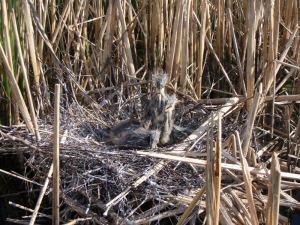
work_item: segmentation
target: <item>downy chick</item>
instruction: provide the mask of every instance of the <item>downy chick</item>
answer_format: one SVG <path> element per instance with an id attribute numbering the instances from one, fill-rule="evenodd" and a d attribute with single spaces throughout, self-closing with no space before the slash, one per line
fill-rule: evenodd
<path id="1" fill-rule="evenodd" d="M 157 73 L 153 75 L 155 90 L 150 99 L 145 111 L 145 120 L 146 128 L 151 130 L 151 135 L 150 144 L 151 148 L 156 148 L 158 144 L 165 144 L 169 142 L 171 133 L 173 128 L 174 121 L 173 120 L 173 113 L 175 106 L 177 100 L 175 95 L 168 95 L 165 91 L 165 87 L 168 79 L 167 74 L 159 74 Z"/>
<path id="2" fill-rule="evenodd" d="M 175 94 L 171 95 L 167 95 L 167 104 L 164 113 L 164 124 L 160 138 L 160 143 L 162 144 L 166 144 L 170 141 L 170 137 L 173 129 L 174 127 L 174 114 L 175 106 L 177 102 L 177 99 Z"/>
<path id="3" fill-rule="evenodd" d="M 135 119 L 130 119 L 122 121 L 110 130 L 109 137 L 110 143 L 114 144 L 115 145 L 126 147 L 132 147 L 134 148 L 145 147 L 149 146 L 150 132 L 142 126 L 141 122 L 139 120 Z"/>

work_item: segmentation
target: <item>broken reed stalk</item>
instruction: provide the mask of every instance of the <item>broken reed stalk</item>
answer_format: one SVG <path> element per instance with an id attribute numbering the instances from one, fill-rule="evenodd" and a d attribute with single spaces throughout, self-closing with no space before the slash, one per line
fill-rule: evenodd
<path id="1" fill-rule="evenodd" d="M 237 143 L 237 148 L 239 152 L 240 159 L 242 167 L 243 176 L 245 184 L 246 194 L 248 202 L 248 205 L 250 213 L 251 223 L 254 225 L 259 225 L 259 221 L 257 215 L 257 213 L 254 200 L 252 186 L 252 179 L 248 165 L 247 160 L 245 159 L 241 144 L 241 142 L 239 134 L 236 130 L 235 132 Z"/>
<path id="2" fill-rule="evenodd" d="M 59 225 L 59 218 L 60 220 L 59 211 L 59 178 L 60 180 L 59 170 L 60 166 L 59 165 L 59 138 L 60 118 L 60 84 L 56 84 L 55 87 L 55 95 L 54 116 L 54 122 L 53 143 L 53 182 L 52 203 L 52 225 Z"/>
<path id="3" fill-rule="evenodd" d="M 51 164 L 51 165 L 46 178 L 43 186 L 39 195 L 35 208 L 33 212 L 30 220 L 29 225 L 34 225 L 35 223 L 36 218 L 38 214 L 40 207 L 41 204 L 44 196 L 48 187 L 50 179 L 52 175 L 53 171 L 53 164 Z"/>
<path id="4" fill-rule="evenodd" d="M 23 75 L 24 82 L 27 96 L 31 118 L 33 125 L 37 141 L 40 141 L 40 135 L 36 116 L 32 98 L 29 82 L 28 77 L 27 70 L 24 61 L 21 47 L 17 25 L 16 21 L 15 12 L 13 11 L 12 15 L 14 32 L 17 46 L 18 54 L 19 59 L 21 68 Z"/>
<path id="5" fill-rule="evenodd" d="M 268 199 L 266 213 L 267 211 L 267 221 L 266 225 L 276 225 L 278 224 L 279 216 L 279 205 L 280 201 L 281 183 L 281 175 L 280 164 L 278 159 L 278 155 L 274 152 L 272 157 L 271 172 L 271 176 L 269 177 L 268 194 Z"/>

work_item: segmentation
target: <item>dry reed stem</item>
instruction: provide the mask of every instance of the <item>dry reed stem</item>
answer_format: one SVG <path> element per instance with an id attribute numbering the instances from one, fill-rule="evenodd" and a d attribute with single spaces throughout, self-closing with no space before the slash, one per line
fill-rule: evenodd
<path id="1" fill-rule="evenodd" d="M 2 15 L 3 25 L 5 37 L 5 50 L 9 63 L 9 64 L 13 71 L 12 65 L 13 66 L 12 56 L 11 43 L 10 44 L 11 39 L 9 33 L 8 15 L 7 14 L 8 10 L 7 9 L 6 0 L 1 0 L 2 11 Z"/>
<path id="2" fill-rule="evenodd" d="M 280 54 L 279 62 L 276 67 L 276 73 L 275 71 L 276 75 L 281 67 L 280 61 L 281 62 L 283 62 L 287 56 L 288 53 L 291 47 L 292 47 L 293 41 L 295 41 L 295 39 L 299 29 L 299 26 L 297 26 L 293 31 L 288 41 L 285 45 L 284 51 Z M 267 87 L 269 87 L 268 85 Z"/>
<path id="3" fill-rule="evenodd" d="M 40 207 L 41 204 L 44 196 L 48 187 L 50 179 L 52 175 L 53 171 L 53 164 L 51 164 L 51 165 L 46 178 L 43 186 L 40 193 L 37 201 L 36 204 L 35 208 L 33 212 L 30 220 L 29 225 L 34 225 L 35 223 L 36 218 L 38 214 Z"/>
<path id="4" fill-rule="evenodd" d="M 285 31 L 284 29 L 283 38 L 285 43 L 289 38 L 290 35 L 289 30 L 291 30 L 291 26 L 292 22 L 293 13 L 291 13 L 293 8 L 293 5 L 296 4 L 296 1 L 287 1 L 286 7 L 285 7 L 283 19 L 286 27 Z"/>
<path id="5" fill-rule="evenodd" d="M 181 47 L 182 49 L 181 65 L 180 84 L 180 90 L 183 92 L 185 92 L 186 88 L 188 72 L 187 67 L 188 69 L 189 57 L 188 51 L 189 49 L 189 42 L 190 22 L 190 18 L 191 4 L 191 0 L 186 0 L 183 7 L 184 7 L 183 16 L 183 32 L 182 30 L 183 35 L 183 39 Z"/>
<path id="6" fill-rule="evenodd" d="M 233 217 L 230 215 L 228 213 L 225 206 L 224 206 L 223 202 L 221 202 L 220 213 L 219 211 L 220 215 L 220 223 L 222 224 L 229 225 L 233 225 L 236 224 L 232 221 Z"/>
<path id="7" fill-rule="evenodd" d="M 232 90 L 234 95 L 237 96 L 237 93 L 234 86 L 229 77 L 225 69 L 216 53 L 210 41 L 207 36 L 207 34 L 205 38 L 206 44 L 209 48 L 209 49 L 213 55 L 219 66 L 229 85 Z M 201 25 L 197 16 L 194 11 L 193 14 L 197 22 L 201 29 Z"/>
<path id="8" fill-rule="evenodd" d="M 40 68 L 38 64 L 37 58 L 36 45 L 34 38 L 34 31 L 32 23 L 32 19 L 30 11 L 29 2 L 28 4 L 27 0 L 22 0 L 23 10 L 24 18 L 26 29 L 26 35 L 28 43 L 29 49 L 29 53 L 32 66 L 34 75 L 34 82 L 35 88 L 37 92 L 38 97 L 42 96 L 41 95 L 40 84 L 41 75 L 42 76 Z"/>
<path id="9" fill-rule="evenodd" d="M 60 16 L 60 20 L 59 20 L 57 25 L 55 25 L 55 30 L 53 34 L 52 32 L 51 40 L 51 44 L 53 45 L 53 49 L 55 53 L 57 50 L 58 44 L 61 36 L 63 32 L 62 31 L 70 13 L 70 10 L 72 1 L 65 1 L 64 3 L 62 12 Z"/>
<path id="10" fill-rule="evenodd" d="M 265 101 L 266 97 L 265 97 L 269 91 L 271 87 L 273 80 L 274 78 L 275 80 L 276 75 L 278 72 L 281 66 L 281 63 L 279 62 L 283 62 L 286 57 L 288 52 L 290 49 L 298 31 L 298 27 L 296 27 L 285 46 L 285 48 L 283 52 L 282 52 L 277 64 L 277 66 L 274 71 L 272 79 L 266 80 L 265 80 L 263 96 L 262 95 L 263 99 L 262 102 Z M 271 136 L 275 131 L 273 125 L 271 128 Z M 275 90 L 273 90 L 274 94 L 279 90 L 275 86 Z M 263 103 L 258 110 L 259 111 L 261 111 L 263 108 Z M 282 85 L 283 85 L 286 80 L 284 80 L 279 84 Z M 273 103 L 274 101 L 274 95 L 273 97 Z"/>
<path id="11" fill-rule="evenodd" d="M 245 221 L 247 225 L 248 224 L 250 225 L 251 223 L 251 218 L 249 214 L 248 208 L 246 207 L 244 203 L 241 199 L 232 188 L 227 188 L 228 192 L 232 197 L 232 198 L 237 205 L 237 206 L 242 213 L 243 213 L 244 221 Z"/>
<path id="12" fill-rule="evenodd" d="M 206 215 L 207 225 L 214 225 L 215 223 L 215 214 L 219 212 L 214 211 L 215 207 L 215 195 L 214 174 L 214 153 L 213 151 L 214 147 L 214 143 L 212 133 L 213 121 L 213 117 L 212 115 L 211 120 L 210 127 L 207 133 L 207 154 L 206 161 L 207 159 L 206 168 L 206 186 L 207 184 L 206 193 Z"/>
<path id="13" fill-rule="evenodd" d="M 217 6 L 218 16 L 217 26 L 216 37 L 216 52 L 220 60 L 221 59 L 222 61 L 223 57 L 224 48 L 225 34 L 225 0 L 218 0 Z"/>
<path id="14" fill-rule="evenodd" d="M 244 129 L 242 137 L 242 148 L 244 156 L 247 157 L 251 139 L 254 126 L 254 122 L 255 122 L 259 106 L 261 101 L 262 89 L 262 84 L 260 84 L 259 89 L 255 94 L 253 103 L 251 106 L 251 108 L 248 108 L 249 112 L 247 118 L 246 126 Z"/>
<path id="15" fill-rule="evenodd" d="M 274 97 L 275 99 L 275 103 L 286 104 L 291 104 L 295 102 L 299 102 L 300 100 L 300 95 L 298 94 L 296 95 L 278 95 Z M 202 104 L 207 105 L 222 105 L 226 103 L 231 98 L 215 98 L 213 99 L 201 99 L 196 101 L 198 105 Z M 238 103 L 242 103 L 246 101 L 248 99 L 244 97 L 237 97 L 238 99 Z M 264 100 L 265 102 L 272 101 L 273 101 L 273 96 L 266 96 Z"/>
<path id="16" fill-rule="evenodd" d="M 19 109 L 29 131 L 29 132 L 34 133 L 34 129 L 28 110 L 17 82 L 12 71 L 7 58 L 5 54 L 1 44 L 0 45 L 0 56 L 2 59 L 2 61 L 7 72 L 9 79 L 12 91 L 13 97 L 15 99 L 17 106 L 18 104 Z"/>
<path id="17" fill-rule="evenodd" d="M 51 22 L 50 26 L 51 30 L 50 28 L 51 33 L 51 37 L 53 37 L 56 27 L 56 0 L 48 0 L 51 1 L 50 6 L 50 18 Z"/>
<path id="18" fill-rule="evenodd" d="M 222 149 L 222 124 L 221 117 L 222 116 L 218 115 L 217 128 L 218 128 L 217 133 L 217 139 L 215 151 L 214 164 L 214 182 L 215 198 L 214 211 L 215 213 L 214 218 L 214 225 L 218 225 L 219 223 L 219 217 L 220 203 L 221 185 L 222 173 L 221 169 Z"/>
<path id="19" fill-rule="evenodd" d="M 238 46 L 237 39 L 235 34 L 235 30 L 232 18 L 232 13 L 230 9 L 228 7 L 228 16 L 229 18 L 231 31 L 233 40 L 233 44 L 237 62 L 238 67 L 239 71 L 240 83 L 240 87 L 242 90 L 244 95 L 247 96 L 247 92 L 245 82 L 244 73 L 244 69 L 242 65 L 241 59 Z"/>
<path id="20" fill-rule="evenodd" d="M 23 206 L 19 204 L 17 204 L 13 202 L 9 201 L 9 203 L 8 201 L 9 205 L 11 205 L 19 209 L 21 209 L 32 213 L 34 210 L 30 208 Z M 53 218 L 49 215 L 42 213 L 38 213 L 38 216 L 43 217 L 45 217 L 50 219 Z"/>
<path id="21" fill-rule="evenodd" d="M 257 1 L 249 1 L 248 3 L 247 16 L 247 28 L 248 26 L 247 35 L 247 54 L 246 73 L 246 77 L 247 83 L 246 81 L 247 89 L 247 98 L 248 98 L 246 106 L 249 113 L 252 108 L 253 101 L 252 97 L 254 94 L 255 74 L 255 44 L 256 40 L 255 36 L 256 32 L 256 19 L 255 2 Z"/>
<path id="22" fill-rule="evenodd" d="M 200 11 L 202 12 L 201 15 L 201 24 L 199 41 L 198 58 L 198 71 L 196 81 L 195 87 L 196 85 L 196 91 L 198 98 L 201 98 L 202 92 L 202 81 L 204 66 L 204 54 L 205 44 L 206 30 L 206 26 L 207 10 L 208 12 L 207 5 L 207 0 L 202 0 L 201 2 Z"/>
<path id="23" fill-rule="evenodd" d="M 243 178 L 244 178 L 246 193 L 247 198 L 248 202 L 248 206 L 249 208 L 251 221 L 253 225 L 259 225 L 254 199 L 252 187 L 252 178 L 250 173 L 250 169 L 248 166 L 247 160 L 245 159 L 243 149 L 242 151 L 241 141 L 239 135 L 240 134 L 236 131 L 235 133 L 237 141 L 237 148 L 239 151 L 240 160 L 242 165 Z"/>
<path id="24" fill-rule="evenodd" d="M 174 59 L 173 64 L 174 62 L 173 68 L 171 72 L 171 78 L 174 82 L 175 89 L 176 88 L 177 88 L 179 76 L 180 74 L 180 69 L 182 69 L 180 65 L 180 63 L 182 56 L 182 41 L 181 41 L 183 38 L 183 26 L 184 8 L 184 1 L 179 1 L 178 6 L 180 7 L 178 11 L 176 7 L 176 13 L 179 14 L 179 21 L 176 34 L 177 35 L 175 49 Z"/>
<path id="25" fill-rule="evenodd" d="M 236 207 L 228 196 L 227 196 L 223 194 L 221 196 L 222 203 L 221 201 L 220 219 L 221 224 L 233 224 L 233 221 L 236 225 L 236 223 L 243 224 L 244 219 L 243 216 Z M 228 214 L 229 212 L 230 216 L 228 218 Z M 226 220 L 226 222 L 223 221 Z M 225 210 L 225 214 L 224 212 Z"/>
<path id="26" fill-rule="evenodd" d="M 15 74 L 14 71 L 13 61 L 12 56 L 11 44 L 11 40 L 9 32 L 9 24 L 7 12 L 8 12 L 6 2 L 6 0 L 2 0 L 2 17 L 4 33 L 5 45 L 5 50 L 9 63 L 11 69 L 13 74 Z M 12 124 L 19 124 L 20 122 L 18 106 L 15 104 L 14 103 L 14 99 L 12 98 L 9 103 L 11 107 L 12 119 Z M 16 80 L 18 81 L 18 76 L 16 76 Z"/>
<path id="27" fill-rule="evenodd" d="M 182 225 L 187 222 L 186 221 L 186 220 L 190 215 L 196 206 L 207 189 L 206 185 L 202 187 L 201 190 L 198 191 L 193 199 L 189 205 L 181 216 L 177 223 L 177 225 Z"/>
<path id="28" fill-rule="evenodd" d="M 29 107 L 30 114 L 34 129 L 37 140 L 40 141 L 41 137 L 40 137 L 38 125 L 33 103 L 30 87 L 28 78 L 27 69 L 26 69 L 22 53 L 22 51 L 19 36 L 19 34 L 17 28 L 16 20 L 14 10 L 12 14 L 14 32 L 17 46 L 19 60 L 21 68 L 23 75 L 24 82 L 27 96 Z"/>
<path id="29" fill-rule="evenodd" d="M 232 134 L 231 137 L 231 143 L 230 144 L 231 148 L 230 148 L 232 152 L 232 156 L 235 158 L 237 158 L 237 153 L 236 142 L 236 138 L 234 134 Z"/>
<path id="30" fill-rule="evenodd" d="M 122 38 L 124 47 L 125 55 L 126 53 L 127 64 L 129 75 L 133 77 L 133 79 L 136 75 L 132 54 L 130 45 L 129 38 L 127 30 L 127 26 L 126 24 L 125 17 L 121 4 L 121 2 L 117 0 L 116 3 L 118 10 L 118 15 L 119 21 L 121 25 Z"/>
<path id="31" fill-rule="evenodd" d="M 107 66 L 110 54 L 111 54 L 113 38 L 115 28 L 116 14 L 116 10 L 113 10 L 116 1 L 110 1 L 109 4 L 106 14 L 105 19 L 106 17 L 106 22 L 105 24 L 106 30 L 103 29 L 103 35 L 105 32 L 104 39 L 104 48 L 103 57 L 101 61 L 102 65 L 101 66 L 101 70 L 102 70 Z"/>
<path id="32" fill-rule="evenodd" d="M 149 22 L 151 22 L 150 27 L 151 32 L 149 32 L 149 44 L 150 60 L 154 67 L 157 67 L 159 58 L 158 60 L 156 56 L 156 54 L 158 49 L 157 41 L 159 33 L 159 29 L 162 29 L 159 27 L 162 27 L 160 23 L 160 1 L 158 0 L 154 0 L 151 4 L 150 2 L 151 12 L 149 13 L 152 17 L 152 20 Z"/>
<path id="33" fill-rule="evenodd" d="M 60 173 L 59 152 L 59 140 L 60 140 L 59 136 L 60 132 L 59 133 L 60 127 L 60 84 L 56 84 L 55 87 L 55 96 L 54 111 L 54 115 L 53 146 L 53 181 L 52 202 L 52 225 L 59 225 L 60 218 L 59 211 L 60 202 L 59 204 L 60 189 L 59 187 L 60 185 Z"/>
<path id="34" fill-rule="evenodd" d="M 172 73 L 174 69 L 173 68 L 175 59 L 175 55 L 176 51 L 177 42 L 181 42 L 178 39 L 179 35 L 178 35 L 181 23 L 180 18 L 180 12 L 182 8 L 181 3 L 181 1 L 177 0 L 174 6 L 176 5 L 176 12 L 174 20 L 172 26 L 172 34 L 169 36 L 171 37 L 169 42 L 170 48 L 169 46 L 170 51 L 168 60 L 167 65 L 167 73 L 171 76 L 169 77 L 173 77 L 173 73 Z"/>
<path id="35" fill-rule="evenodd" d="M 201 167 L 206 167 L 207 164 L 206 160 L 192 158 L 186 157 L 176 156 L 168 154 L 157 153 L 141 151 L 137 151 L 137 154 L 140 155 L 148 156 L 158 158 L 183 162 L 189 163 L 197 165 Z M 268 176 L 270 175 L 270 171 L 266 169 L 260 169 L 253 167 L 248 166 L 248 169 L 252 175 L 259 175 Z M 222 163 L 221 165 L 222 169 L 227 169 L 235 171 L 242 171 L 242 169 L 241 165 L 236 164 Z M 284 178 L 294 180 L 300 180 L 300 174 L 286 172 L 282 172 L 281 174 L 282 178 Z M 300 187 L 299 183 L 298 185 L 297 183 L 297 187 Z"/>
<path id="36" fill-rule="evenodd" d="M 0 169 L 0 173 L 13 177 L 28 183 L 34 184 L 39 186 L 43 186 L 42 185 L 36 182 L 31 180 L 26 177 L 20 176 L 22 175 L 17 175 L 15 174 L 2 169 Z"/>
<path id="37" fill-rule="evenodd" d="M 268 198 L 267 207 L 266 212 L 267 210 L 267 225 L 276 225 L 278 224 L 279 216 L 279 205 L 280 201 L 281 181 L 281 173 L 280 166 L 278 158 L 278 156 L 275 152 L 272 157 L 271 171 L 271 175 L 269 179 L 268 192 Z"/>
<path id="38" fill-rule="evenodd" d="M 80 222 L 83 222 L 93 220 L 93 218 L 92 217 L 88 217 L 86 218 L 78 218 L 64 224 L 65 225 L 71 225 L 80 224 Z"/>
<path id="39" fill-rule="evenodd" d="M 41 23 L 43 27 L 44 31 L 46 27 L 46 23 L 48 14 L 48 10 L 45 9 L 48 9 L 48 1 L 49 0 L 45 1 L 45 6 L 42 1 L 40 5 L 40 17 Z M 43 56 L 44 44 L 43 38 L 41 36 L 37 38 L 39 39 L 38 43 L 38 47 L 37 48 L 38 54 L 41 60 L 40 59 L 40 64 L 43 60 Z"/>

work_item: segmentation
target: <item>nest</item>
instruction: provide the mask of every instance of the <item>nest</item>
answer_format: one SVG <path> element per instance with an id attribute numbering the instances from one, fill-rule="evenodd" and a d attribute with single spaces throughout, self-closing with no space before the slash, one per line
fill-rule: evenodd
<path id="1" fill-rule="evenodd" d="M 74 104 L 61 114 L 60 132 L 61 136 L 60 151 L 60 171 L 62 204 L 61 209 L 61 218 L 65 223 L 72 218 L 88 218 L 86 224 L 109 224 L 124 223 L 128 220 L 142 220 L 141 212 L 149 216 L 176 208 L 177 203 L 166 204 L 164 198 L 190 192 L 195 188 L 202 186 L 203 180 L 198 172 L 204 173 L 202 169 L 196 172 L 190 167 L 184 164 L 178 166 L 176 162 L 168 164 L 164 169 L 135 187 L 131 185 L 138 179 L 142 177 L 158 163 L 159 159 L 145 157 L 137 154 L 136 149 L 141 149 L 140 145 L 125 148 L 113 145 L 109 141 L 109 128 L 120 122 L 120 118 L 124 119 L 130 116 L 130 110 L 126 107 L 117 113 L 114 107 L 103 111 L 98 110 L 95 117 L 96 108 L 90 111 L 76 104 Z M 24 176 L 31 180 L 28 184 L 28 192 L 37 183 L 42 185 L 47 176 L 52 160 L 52 133 L 53 129 L 51 122 L 53 115 L 49 115 L 44 121 L 39 121 L 40 132 L 42 141 L 37 143 L 34 136 L 29 135 L 24 126 L 13 129 L 3 126 L 0 132 L 4 135 L 1 142 L 1 151 L 11 152 L 22 151 L 26 159 Z M 199 125 L 199 118 L 205 117 L 201 109 L 198 116 L 186 123 L 188 129 L 174 134 L 179 141 L 189 134 L 192 128 Z M 111 206 L 107 204 L 126 189 L 130 189 L 127 195 Z M 170 144 L 160 148 L 153 149 L 152 151 L 171 151 L 174 145 Z M 176 121 L 178 126 L 187 121 L 178 113 Z M 45 193 L 51 197 L 51 188 Z M 47 208 L 46 204 L 39 210 L 47 212 L 43 207 Z M 152 210 L 160 205 L 156 212 Z M 149 151 L 149 146 L 143 148 Z M 104 123 L 110 119 L 110 123 Z M 13 141 L 13 137 L 18 139 Z M 40 222 L 46 219 L 42 218 Z"/>

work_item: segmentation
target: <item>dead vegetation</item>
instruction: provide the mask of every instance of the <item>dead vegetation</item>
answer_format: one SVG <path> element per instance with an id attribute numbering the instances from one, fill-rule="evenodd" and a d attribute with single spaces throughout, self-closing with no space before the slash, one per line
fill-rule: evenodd
<path id="1" fill-rule="evenodd" d="M 6 222 L 18 224 L 49 224 L 52 217 L 51 201 L 55 209 L 59 193 L 60 203 L 59 211 L 53 210 L 53 218 L 64 224 L 240 224 L 295 225 L 300 211 L 299 183 L 300 97 L 300 76 L 299 1 L 261 0 L 246 1 L 218 0 L 179 0 L 129 1 L 125 0 L 97 1 L 72 0 L 68 1 L 48 0 L 34 1 L 30 0 L 10 1 L 2 0 L 1 4 L 0 83 L 0 159 L 13 154 L 23 169 L 21 174 L 1 166 L 0 201 L 8 203 L 10 208 L 22 210 L 19 219 L 4 215 Z M 6 185 L 11 178 L 23 183 L 29 199 L 26 205 L 10 201 L 10 195 L 20 195 Z M 61 85 L 61 103 L 56 102 L 55 110 L 60 110 L 60 118 L 54 111 L 54 87 L 57 82 Z M 59 155 L 52 155 L 52 148 L 60 149 Z"/>

